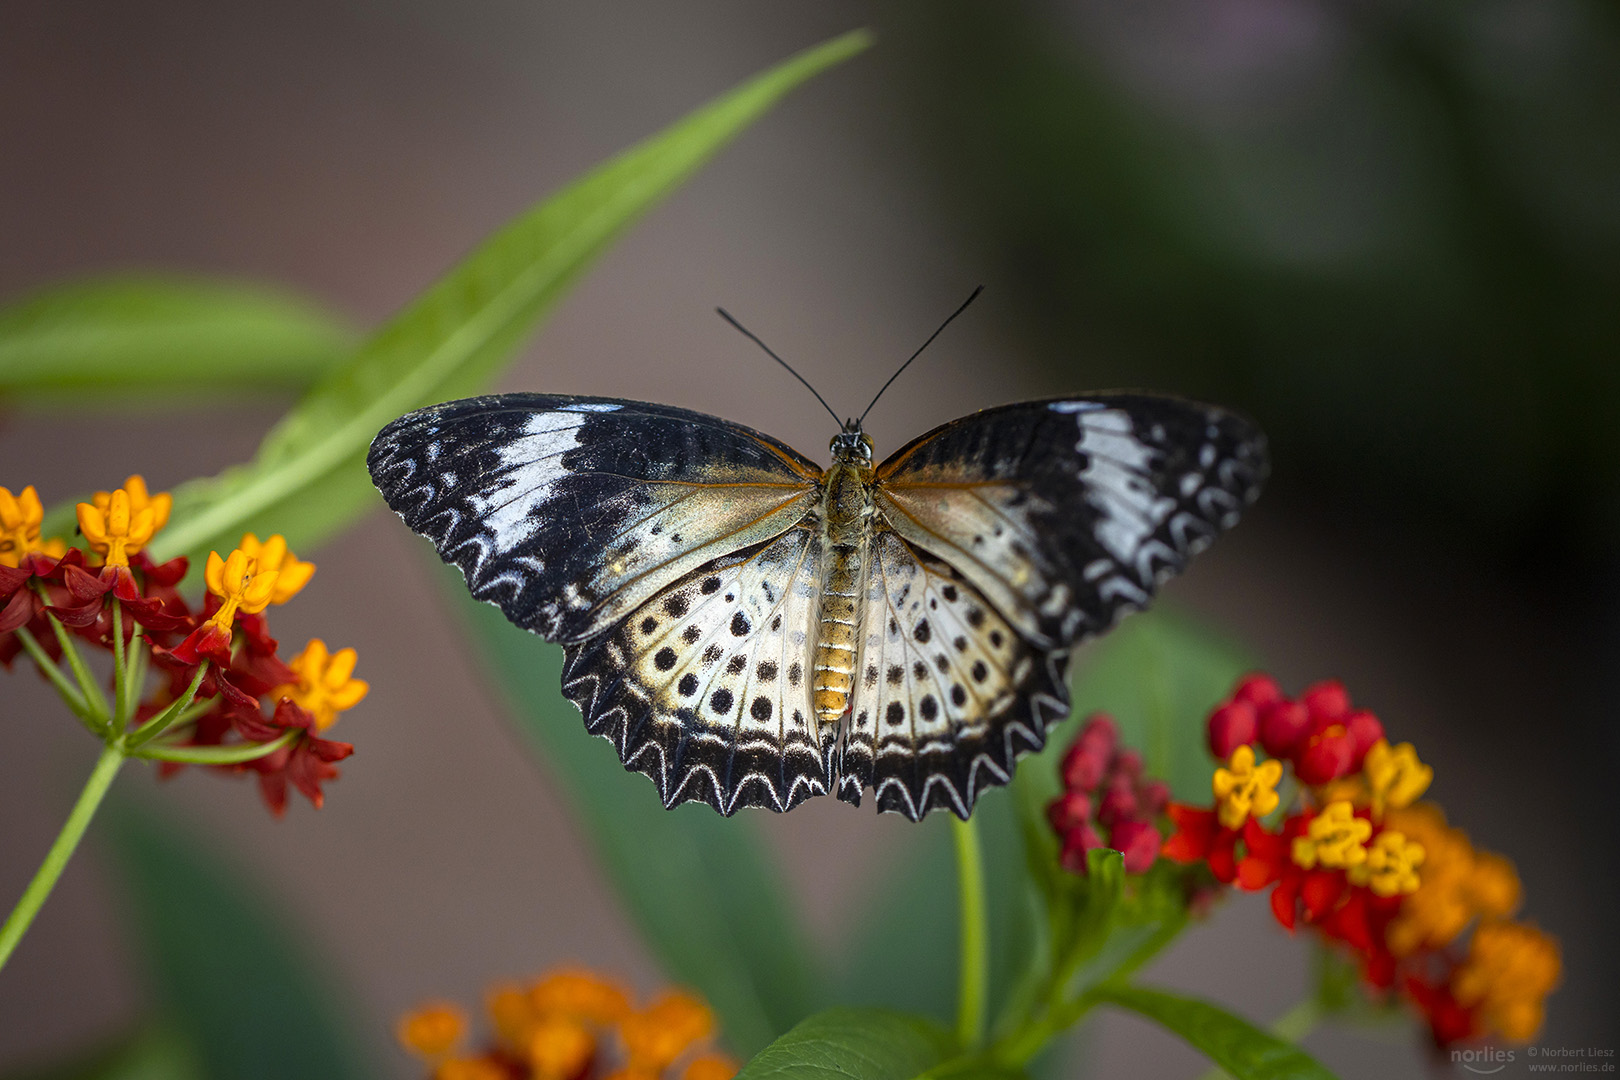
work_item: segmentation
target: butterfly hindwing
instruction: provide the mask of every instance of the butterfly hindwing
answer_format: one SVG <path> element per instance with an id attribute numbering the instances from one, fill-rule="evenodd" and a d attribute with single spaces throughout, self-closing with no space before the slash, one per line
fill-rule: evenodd
<path id="1" fill-rule="evenodd" d="M 990 409 L 944 425 L 902 448 L 878 469 L 878 508 L 889 526 L 916 547 L 949 564 L 980 589 L 1032 644 L 1065 649 L 1109 628 L 1124 613 L 1145 607 L 1160 584 L 1237 520 L 1242 509 L 1256 497 L 1267 470 L 1265 438 L 1254 425 L 1233 413 L 1182 399 L 1120 393 L 1087 399 L 1031 402 Z"/>
<path id="2" fill-rule="evenodd" d="M 372 444 L 367 466 L 389 505 L 416 531 L 432 540 L 442 558 L 461 569 L 474 596 L 496 603 L 513 622 L 554 641 L 578 641 L 605 630 L 674 581 L 714 559 L 768 540 L 792 527 L 813 505 L 821 470 L 789 448 L 747 428 L 688 410 L 612 399 L 530 394 L 515 394 L 456 401 L 410 413 L 385 427 Z"/>
<path id="3" fill-rule="evenodd" d="M 1028 643 L 973 586 L 941 562 L 919 555 L 894 532 L 883 530 L 875 536 L 864 616 L 861 622 L 858 677 L 846 730 L 838 797 L 858 804 L 863 788 L 873 789 L 879 809 L 899 812 L 916 821 L 932 809 L 948 809 L 965 819 L 984 788 L 1008 783 L 1019 756 L 1042 748 L 1047 730 L 1067 715 L 1066 651 L 1046 651 Z"/>
<path id="4" fill-rule="evenodd" d="M 728 815 L 741 806 L 763 806 L 782 811 L 828 790 L 837 730 L 818 732 L 810 694 L 811 633 L 820 595 L 821 539 L 813 524 L 800 526 L 753 550 L 726 557 L 696 570 L 652 598 L 608 632 L 567 647 L 562 691 L 582 709 L 588 730 L 613 741 L 627 767 L 652 777 L 666 805 L 699 800 Z"/>

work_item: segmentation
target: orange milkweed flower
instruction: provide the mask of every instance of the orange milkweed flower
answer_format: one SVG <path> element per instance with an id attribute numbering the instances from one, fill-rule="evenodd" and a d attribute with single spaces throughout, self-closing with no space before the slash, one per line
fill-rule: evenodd
<path id="1" fill-rule="evenodd" d="M 315 564 L 298 559 L 290 549 L 284 536 L 275 533 L 262 543 L 254 533 L 249 532 L 243 535 L 238 547 L 263 570 L 273 570 L 277 572 L 275 587 L 269 602 L 274 605 L 284 604 L 304 588 L 317 570 Z"/>
<path id="2" fill-rule="evenodd" d="M 122 487 L 111 492 L 96 492 L 91 503 L 77 503 L 76 514 L 80 530 L 92 550 L 102 555 L 106 566 L 129 566 L 129 557 L 140 551 L 167 522 L 172 504 L 172 496 L 165 492 L 155 496 L 150 494 L 142 477 L 133 474 Z"/>
<path id="3" fill-rule="evenodd" d="M 275 591 L 278 571 L 274 569 L 261 570 L 256 560 L 240 549 L 235 549 L 227 559 L 221 559 L 217 552 L 210 551 L 205 568 L 205 580 L 209 591 L 221 601 L 219 607 L 208 621 L 221 629 L 228 630 L 239 611 L 244 614 L 258 614 L 270 603 Z"/>
<path id="4" fill-rule="evenodd" d="M 402 1016 L 396 1027 L 396 1037 L 401 1044 L 412 1053 L 431 1062 L 447 1057 L 464 1038 L 467 1027 L 467 1018 L 460 1008 L 450 1002 L 430 1002 Z"/>
<path id="5" fill-rule="evenodd" d="M 279 685 L 271 691 L 272 697 L 287 697 L 314 716 L 317 731 L 324 731 L 335 723 L 338 713 L 353 707 L 369 693 L 369 683 L 351 676 L 358 660 L 354 648 L 346 648 L 331 654 L 321 639 L 312 639 L 301 653 L 290 661 L 288 665 L 296 675 L 297 682 Z"/>

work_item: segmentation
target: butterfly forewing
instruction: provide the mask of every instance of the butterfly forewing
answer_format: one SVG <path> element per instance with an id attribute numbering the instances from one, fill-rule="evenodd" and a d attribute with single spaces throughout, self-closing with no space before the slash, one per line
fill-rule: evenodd
<path id="1" fill-rule="evenodd" d="M 1257 496 L 1267 468 L 1264 436 L 1247 420 L 1220 409 L 1175 398 L 1122 394 L 1018 404 L 992 409 L 949 423 L 909 444 L 878 468 L 878 508 L 888 524 L 908 542 L 949 564 L 980 589 L 1028 640 L 1044 648 L 1067 648 L 1111 626 L 1121 614 L 1146 606 L 1157 587 L 1237 519 L 1241 509 Z"/>
<path id="2" fill-rule="evenodd" d="M 580 707 L 590 731 L 613 740 L 625 765 L 652 777 L 667 805 L 696 799 L 728 814 L 743 806 L 763 806 L 782 811 L 829 789 L 836 725 L 818 733 L 810 692 L 811 635 L 820 595 L 822 541 L 812 520 L 751 552 L 725 558 L 687 576 L 654 597 L 609 632 L 568 648 L 562 691 Z"/>
<path id="3" fill-rule="evenodd" d="M 738 425 L 687 410 L 611 399 L 517 394 L 452 402 L 411 413 L 382 429 L 367 459 L 374 480 L 390 506 L 415 530 L 433 541 L 442 557 L 462 570 L 474 596 L 497 603 L 512 621 L 554 641 L 580 641 L 608 628 L 673 582 L 711 560 L 768 540 L 794 526 L 813 506 L 820 469 L 787 447 Z"/>

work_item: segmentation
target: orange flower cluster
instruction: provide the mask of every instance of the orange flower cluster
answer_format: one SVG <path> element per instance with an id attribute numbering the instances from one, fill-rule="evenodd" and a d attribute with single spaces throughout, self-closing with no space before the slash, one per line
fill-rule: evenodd
<path id="1" fill-rule="evenodd" d="M 200 611 L 189 606 L 177 590 L 189 567 L 184 557 L 155 565 L 144 550 L 167 522 L 174 502 L 168 493 L 152 493 L 137 474 L 113 492 L 98 492 L 75 510 L 84 548 L 70 547 L 60 539 L 41 539 L 44 510 L 33 486 L 15 494 L 0 486 L 0 665 L 8 666 L 25 649 L 45 674 L 61 681 L 71 705 L 106 739 L 123 739 L 126 752 L 158 761 L 165 776 L 194 762 L 225 771 L 254 773 L 272 813 L 283 813 L 289 784 L 320 806 L 323 783 L 339 775 L 333 763 L 352 754 L 353 746 L 320 738 L 341 711 L 357 705 L 369 687 L 352 676 L 357 656 L 351 648 L 332 653 L 317 638 L 289 663 L 280 658 L 264 612 L 293 598 L 311 580 L 315 565 L 297 559 L 280 535 L 262 541 L 250 532 L 226 558 L 211 551 L 204 572 L 206 591 Z M 91 684 L 75 691 L 57 671 L 64 658 L 77 674 L 86 670 L 76 653 L 82 643 L 129 657 L 115 676 L 116 706 L 96 708 L 91 700 L 100 692 Z M 148 697 L 148 660 L 164 673 Z"/>
<path id="2" fill-rule="evenodd" d="M 1269 888 L 1273 914 L 1290 931 L 1302 923 L 1355 955 L 1367 985 L 1376 993 L 1401 993 L 1423 1013 L 1438 1046 L 1492 1036 L 1521 1043 L 1532 1039 L 1542 1023 L 1545 998 L 1558 982 L 1561 964 L 1557 941 L 1530 925 L 1508 921 L 1520 904 L 1520 883 L 1510 861 L 1473 848 L 1463 831 L 1448 826 L 1438 805 L 1419 801 L 1434 776 L 1409 743 L 1391 747 L 1376 716 L 1353 707 L 1338 682 L 1318 683 L 1295 700 L 1286 699 L 1274 679 L 1260 675 L 1247 677 L 1208 720 L 1210 749 L 1225 762 L 1212 775 L 1212 808 L 1173 803 L 1167 808 L 1176 829 L 1161 852 L 1176 862 L 1205 864 L 1218 881 L 1252 891 Z M 1276 790 L 1289 772 L 1299 787 L 1286 808 Z M 1279 809 L 1282 818 L 1270 829 L 1261 820 Z M 1261 761 L 1255 743 L 1271 756 Z"/>
<path id="3" fill-rule="evenodd" d="M 687 991 L 671 990 L 639 1010 L 622 986 L 585 970 L 555 971 L 526 986 L 515 983 L 499 983 L 487 993 L 486 1007 L 493 1036 L 481 1050 L 464 1050 L 468 1026 L 464 1012 L 452 1003 L 431 1002 L 402 1017 L 396 1031 L 400 1044 L 431 1067 L 433 1080 L 596 1080 L 731 1080 L 739 1066 L 728 1057 L 704 1048 L 714 1033 L 713 1015 L 703 1001 Z"/>

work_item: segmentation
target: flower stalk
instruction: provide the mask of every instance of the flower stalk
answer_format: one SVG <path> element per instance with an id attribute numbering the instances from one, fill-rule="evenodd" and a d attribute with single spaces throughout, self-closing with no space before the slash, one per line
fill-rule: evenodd
<path id="1" fill-rule="evenodd" d="M 952 818 L 952 829 L 957 861 L 960 904 L 960 962 L 957 1028 L 958 1040 L 965 1049 L 977 1048 L 983 1042 L 987 1002 L 988 968 L 988 927 L 982 853 L 977 820 L 971 818 L 965 821 Z"/>
<path id="2" fill-rule="evenodd" d="M 39 869 L 29 883 L 20 899 L 0 929 L 0 968 L 3 968 L 57 882 L 125 760 L 124 748 L 115 742 L 104 747 L 88 780 Z"/>

